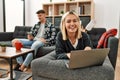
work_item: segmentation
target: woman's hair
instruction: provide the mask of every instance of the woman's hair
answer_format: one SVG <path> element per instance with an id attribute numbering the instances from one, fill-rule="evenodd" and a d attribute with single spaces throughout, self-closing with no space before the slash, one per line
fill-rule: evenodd
<path id="1" fill-rule="evenodd" d="M 61 20 L 60 27 L 63 37 L 63 40 L 67 40 L 68 37 L 67 32 L 65 25 L 65 20 L 67 15 L 71 14 L 76 16 L 78 21 L 79 22 L 77 26 L 78 28 L 76 38 L 78 39 L 82 37 L 81 32 L 81 28 L 80 19 L 78 15 L 74 12 L 72 11 L 68 11 L 70 12 L 67 12 L 63 15 Z"/>

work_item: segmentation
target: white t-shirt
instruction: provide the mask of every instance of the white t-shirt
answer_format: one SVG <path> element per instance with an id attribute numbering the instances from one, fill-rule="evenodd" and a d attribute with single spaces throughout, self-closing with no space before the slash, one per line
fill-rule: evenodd
<path id="1" fill-rule="evenodd" d="M 37 34 L 34 39 L 36 40 L 40 40 L 39 39 L 44 37 L 45 28 L 45 24 L 41 24 Z"/>
<path id="2" fill-rule="evenodd" d="M 76 49 L 78 43 L 78 39 L 76 39 L 75 44 L 73 44 L 71 43 L 73 47 Z M 71 42 L 71 40 L 69 41 Z"/>
<path id="3" fill-rule="evenodd" d="M 76 41 L 74 45 L 72 46 L 76 49 L 78 43 L 78 39 L 76 39 Z"/>

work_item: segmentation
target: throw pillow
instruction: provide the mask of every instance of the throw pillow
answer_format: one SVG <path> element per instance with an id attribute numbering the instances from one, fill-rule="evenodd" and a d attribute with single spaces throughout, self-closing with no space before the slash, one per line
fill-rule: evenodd
<path id="1" fill-rule="evenodd" d="M 104 48 L 102 47 L 106 48 L 107 46 L 107 42 L 109 37 L 111 36 L 115 36 L 117 33 L 117 29 L 113 28 L 115 29 L 111 29 L 103 33 L 101 37 L 98 42 L 97 48 Z"/>
<path id="2" fill-rule="evenodd" d="M 95 26 L 95 20 L 91 20 L 87 25 L 85 28 L 88 32 L 89 31 Z"/>

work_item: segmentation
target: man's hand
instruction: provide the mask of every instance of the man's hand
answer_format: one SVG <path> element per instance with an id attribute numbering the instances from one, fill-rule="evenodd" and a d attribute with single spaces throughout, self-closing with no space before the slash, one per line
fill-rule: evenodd
<path id="1" fill-rule="evenodd" d="M 49 43 L 47 42 L 46 41 L 44 38 L 40 38 L 40 41 L 44 43 Z"/>
<path id="2" fill-rule="evenodd" d="M 33 40 L 34 38 L 32 35 L 28 34 L 27 37 L 29 40 Z"/>
<path id="3" fill-rule="evenodd" d="M 87 48 L 86 46 L 84 50 L 91 50 L 91 47 L 87 46 Z"/>

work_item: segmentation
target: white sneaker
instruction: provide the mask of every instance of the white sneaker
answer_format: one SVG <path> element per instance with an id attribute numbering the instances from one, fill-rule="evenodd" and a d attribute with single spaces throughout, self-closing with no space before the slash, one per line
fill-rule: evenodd
<path id="1" fill-rule="evenodd" d="M 95 20 L 91 20 L 87 25 L 85 28 L 88 32 L 89 31 L 95 26 Z"/>

